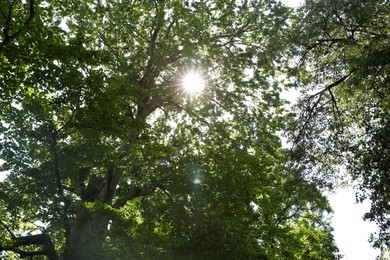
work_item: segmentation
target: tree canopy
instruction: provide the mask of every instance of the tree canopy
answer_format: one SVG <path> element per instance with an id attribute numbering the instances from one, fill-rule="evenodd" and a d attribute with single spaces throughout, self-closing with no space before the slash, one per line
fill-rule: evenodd
<path id="1" fill-rule="evenodd" d="M 63 259 L 228 259 L 340 259 L 330 224 L 331 207 L 317 186 L 326 183 L 328 172 L 342 163 L 338 157 L 341 153 L 347 161 L 346 167 L 360 183 L 363 198 L 368 195 L 373 202 L 372 212 L 366 216 L 382 225 L 381 242 L 388 241 L 388 162 L 381 155 L 388 153 L 388 45 L 388 3 L 384 1 L 308 1 L 298 14 L 274 0 L 256 1 L 160 1 L 105 0 L 97 1 L 54 0 L 49 2 L 6 0 L 1 3 L 0 66 L 0 156 L 3 161 L 0 170 L 8 172 L 7 178 L 0 183 L 0 249 L 7 258 Z M 295 143 L 292 152 L 281 145 L 280 133 L 290 128 L 295 118 L 279 95 L 284 88 L 279 81 L 283 71 L 296 78 L 302 88 L 301 117 L 292 132 Z M 189 94 L 183 87 L 183 76 L 196 71 L 203 79 L 204 91 Z M 290 57 L 301 58 L 301 66 L 291 68 Z"/>
<path id="2" fill-rule="evenodd" d="M 390 247 L 389 185 L 390 181 L 389 169 L 390 91 L 389 81 L 390 47 L 390 4 L 386 1 L 318 0 L 320 1 L 308 1 L 300 11 L 301 19 L 296 20 L 294 38 L 295 46 L 293 55 L 299 59 L 299 66 L 290 69 L 290 74 L 295 76 L 303 95 L 298 108 L 301 116 L 296 125 L 293 137 L 295 141 L 295 153 L 304 168 L 310 171 L 311 178 L 324 185 L 331 185 L 341 167 L 354 182 L 358 189 L 357 200 L 371 199 L 371 209 L 363 218 L 376 222 L 380 228 L 380 232 L 372 237 L 375 247 Z"/>

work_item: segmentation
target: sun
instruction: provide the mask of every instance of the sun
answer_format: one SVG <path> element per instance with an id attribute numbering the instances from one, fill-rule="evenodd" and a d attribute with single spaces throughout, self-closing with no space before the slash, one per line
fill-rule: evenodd
<path id="1" fill-rule="evenodd" d="M 201 75 L 198 71 L 189 71 L 185 73 L 182 78 L 181 83 L 182 86 L 185 91 L 190 94 L 197 94 L 202 92 L 204 88 L 204 81 Z"/>

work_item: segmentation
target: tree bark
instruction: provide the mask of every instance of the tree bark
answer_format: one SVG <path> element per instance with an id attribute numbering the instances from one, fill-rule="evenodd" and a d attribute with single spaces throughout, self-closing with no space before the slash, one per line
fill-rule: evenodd
<path id="1" fill-rule="evenodd" d="M 3 246 L 5 247 L 0 246 L 0 251 L 5 250 L 11 251 L 15 252 L 19 254 L 20 258 L 32 257 L 38 255 L 43 255 L 47 256 L 49 260 L 59 260 L 59 258 L 51 239 L 49 235 L 45 234 L 39 234 L 37 235 L 25 236 L 14 238 L 12 245 L 8 246 Z M 19 249 L 20 246 L 28 246 L 31 245 L 41 245 L 43 250 L 37 251 L 29 251 L 29 252 Z"/>
<path id="2" fill-rule="evenodd" d="M 91 252 L 98 254 L 102 247 L 108 231 L 108 225 L 110 220 L 107 216 L 95 212 L 93 215 L 86 211 L 80 210 L 75 219 L 70 233 L 69 240 L 65 248 L 63 256 L 65 260 L 68 259 L 88 259 Z M 85 190 L 83 197 L 83 202 L 92 202 L 97 201 L 115 208 L 118 209 L 125 205 L 127 201 L 129 201 L 141 196 L 147 196 L 154 192 L 157 186 L 157 183 L 151 183 L 142 187 L 135 187 L 130 188 L 129 192 L 114 202 L 113 200 L 122 172 L 118 170 L 114 170 L 108 169 L 106 178 L 104 180 L 93 175 L 90 177 L 88 185 Z M 91 258 L 96 259 L 96 257 L 91 256 Z"/>

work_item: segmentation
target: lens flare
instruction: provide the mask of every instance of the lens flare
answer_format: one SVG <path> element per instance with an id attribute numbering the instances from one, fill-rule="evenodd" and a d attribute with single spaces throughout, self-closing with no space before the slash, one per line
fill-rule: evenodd
<path id="1" fill-rule="evenodd" d="M 195 184 L 200 184 L 202 181 L 201 182 L 200 178 L 196 177 L 194 178 L 193 178 L 192 182 Z"/>
<path id="2" fill-rule="evenodd" d="M 204 81 L 201 75 L 198 71 L 189 71 L 183 75 L 181 82 L 181 84 L 183 88 L 187 93 L 192 94 L 196 94 L 202 92 L 204 88 Z"/>

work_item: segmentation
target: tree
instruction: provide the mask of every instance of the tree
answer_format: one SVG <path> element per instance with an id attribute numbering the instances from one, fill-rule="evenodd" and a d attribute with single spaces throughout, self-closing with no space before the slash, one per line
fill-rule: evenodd
<path id="1" fill-rule="evenodd" d="M 342 167 L 358 186 L 357 201 L 371 200 L 371 209 L 363 218 L 378 223 L 381 232 L 372 238 L 375 247 L 390 247 L 389 188 L 389 100 L 390 96 L 389 87 L 389 29 L 390 6 L 387 1 L 343 1 L 321 0 L 319 1 L 308 1 L 300 11 L 301 19 L 296 20 L 295 26 L 296 30 L 293 40 L 296 45 L 294 56 L 299 58 L 299 66 L 292 68 L 290 72 L 295 75 L 303 95 L 298 106 L 300 117 L 295 127 L 293 138 L 295 142 L 295 153 L 306 166 L 308 170 L 314 170 L 313 179 L 325 185 L 331 185 L 340 175 L 334 174 Z M 324 179 L 332 180 L 325 184 Z"/>
<path id="2" fill-rule="evenodd" d="M 101 1 L 86 3 L 72 0 L 44 2 L 31 9 L 35 2 L 23 3 L 8 1 L 1 5 L 3 33 L 0 54 L 1 85 L 4 90 L 1 95 L 1 156 L 4 160 L 1 170 L 10 172 L 5 181 L 1 182 L 2 226 L 4 233 L 0 241 L 1 250 L 15 253 L 22 257 L 42 255 L 52 259 L 76 259 L 181 258 L 249 258 L 278 259 L 291 256 L 304 259 L 339 258 L 325 214 L 331 211 L 327 202 L 316 187 L 303 180 L 299 173 L 288 168 L 288 159 L 277 134 L 286 126 L 287 116 L 279 97 L 280 87 L 272 78 L 275 68 L 283 56 L 283 39 L 290 10 L 273 1 L 260 2 L 212 1 Z M 188 70 L 201 73 L 207 87 L 202 93 L 190 97 L 179 83 Z M 31 15 L 23 25 L 28 9 Z"/>

